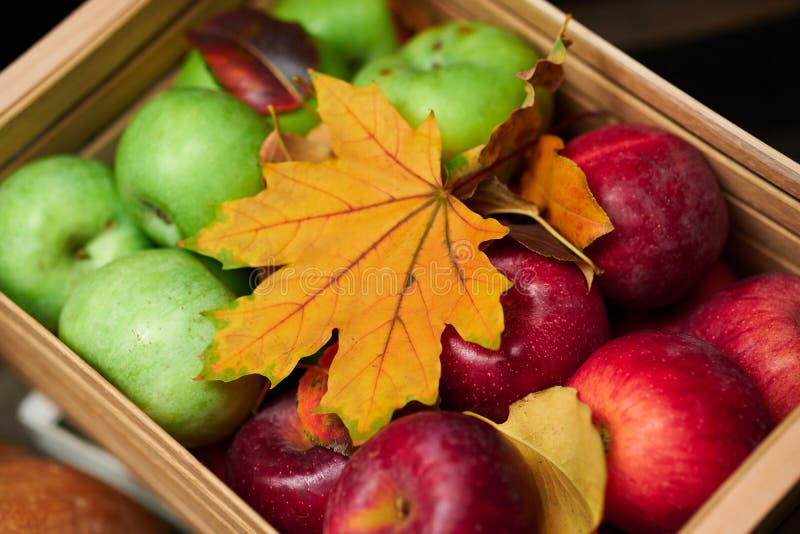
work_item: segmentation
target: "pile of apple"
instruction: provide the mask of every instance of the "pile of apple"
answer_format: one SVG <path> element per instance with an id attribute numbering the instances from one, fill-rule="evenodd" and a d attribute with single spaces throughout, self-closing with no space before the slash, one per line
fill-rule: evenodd
<path id="1" fill-rule="evenodd" d="M 255 194 L 263 187 L 258 152 L 273 123 L 224 91 L 200 53 L 192 51 L 172 88 L 149 101 L 130 122 L 117 148 L 114 171 L 97 161 L 61 155 L 29 163 L 0 184 L 0 289 L 51 330 L 183 444 L 196 449 L 199 457 L 279 530 L 287 532 L 535 532 L 542 504 L 534 483 L 518 452 L 488 424 L 458 412 L 471 411 L 501 423 L 508 415 L 511 402 L 556 384 L 572 387 L 590 408 L 608 454 L 605 522 L 632 533 L 676 531 L 775 426 L 800 402 L 800 277 L 782 272 L 738 280 L 721 258 L 729 219 L 715 176 L 699 152 L 680 138 L 646 125 L 621 124 L 591 131 L 569 141 L 562 153 L 584 170 L 591 190 L 616 227 L 585 250 L 604 272 L 590 291 L 576 266 L 541 256 L 508 239 L 489 246 L 487 256 L 515 285 L 502 296 L 506 326 L 497 352 L 465 341 L 449 326 L 442 337 L 441 406 L 409 409 L 355 451 L 337 451 L 317 445 L 307 437 L 297 413 L 296 381 L 280 386 L 256 415 L 248 417 L 265 385 L 261 377 L 251 376 L 228 383 L 193 380 L 203 367 L 197 357 L 214 336 L 214 326 L 202 314 L 250 291 L 249 271 L 222 271 L 214 261 L 174 247 L 210 222 L 220 202 Z M 320 69 L 365 84 L 375 81 L 401 113 L 414 125 L 434 110 L 442 131 L 445 158 L 486 141 L 492 129 L 522 102 L 525 87 L 513 74 L 534 64 L 538 56 L 507 30 L 474 23 L 453 23 L 423 31 L 399 48 L 385 3 L 363 0 L 340 2 L 282 0 L 274 13 L 279 19 L 299 21 L 319 46 Z M 314 120 L 302 109 L 280 114 L 281 128 L 305 133 Z M 551 94 L 536 99 L 547 121 L 552 112 Z"/>

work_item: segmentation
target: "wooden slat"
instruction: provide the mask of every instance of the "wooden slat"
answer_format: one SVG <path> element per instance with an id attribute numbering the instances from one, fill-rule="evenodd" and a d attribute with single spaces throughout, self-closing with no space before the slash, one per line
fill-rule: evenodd
<path id="1" fill-rule="evenodd" d="M 241 0 L 203 0 L 198 2 L 157 37 L 113 76 L 78 104 L 61 120 L 25 149 L 10 163 L 0 170 L 0 176 L 7 175 L 20 165 L 30 160 L 52 154 L 77 152 L 109 123 L 124 113 L 139 96 L 158 82 L 168 70 L 183 58 L 187 49 L 184 34 L 186 28 L 197 24 L 212 15 L 241 4 Z"/>
<path id="2" fill-rule="evenodd" d="M 130 57 L 179 14 L 192 0 L 165 0 L 157 2 L 146 0 L 93 0 L 85 3 L 53 30 L 0 74 L 0 167 L 21 149 L 54 124 L 69 110 L 95 89 L 97 85 L 127 61 Z"/>
<path id="3" fill-rule="evenodd" d="M 757 242 L 765 249 L 784 260 L 783 265 L 786 270 L 800 274 L 800 236 L 788 231 L 782 226 L 757 211 L 747 204 L 735 198 L 727 196 L 732 233 L 746 235 L 752 240 Z"/>
<path id="4" fill-rule="evenodd" d="M 0 355 L 23 376 L 28 383 L 44 391 L 82 431 L 116 455 L 137 474 L 146 485 L 195 531 L 210 534 L 225 532 L 276 532 L 264 520 L 196 459 L 99 374 L 0 292 Z"/>
<path id="5" fill-rule="evenodd" d="M 797 455 L 800 448 L 800 408 L 797 408 L 774 430 L 728 479 L 680 531 L 685 534 L 728 534 L 732 532 L 752 532 L 767 515 L 794 486 L 800 478 L 800 464 L 797 460 Z"/>
<path id="6" fill-rule="evenodd" d="M 741 275 L 747 275 L 765 272 L 782 271 L 799 273 L 797 269 L 797 263 L 789 260 L 785 257 L 766 247 L 756 239 L 734 228 L 726 245 L 724 256 L 729 259 L 731 263 Z"/>

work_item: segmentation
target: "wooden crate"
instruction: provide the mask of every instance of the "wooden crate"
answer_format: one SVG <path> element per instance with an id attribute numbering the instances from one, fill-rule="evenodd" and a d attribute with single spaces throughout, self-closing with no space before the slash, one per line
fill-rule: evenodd
<path id="1" fill-rule="evenodd" d="M 66 151 L 111 161 L 116 140 L 133 112 L 151 95 L 165 87 L 186 49 L 183 31 L 208 16 L 243 2 L 239 0 L 90 0 L 0 75 L 0 178 L 30 159 Z M 573 41 L 559 105 L 569 110 L 604 110 L 620 120 L 652 123 L 685 138 L 704 153 L 718 175 L 731 209 L 732 229 L 727 254 L 742 272 L 784 270 L 800 273 L 800 165 L 762 143 L 669 84 L 573 20 L 568 31 Z M 0 292 L 0 354 L 32 385 L 45 391 L 85 433 L 117 455 L 192 528 L 200 532 L 250 531 L 275 532 L 270 526 L 175 441 L 56 338 Z M 756 528 L 800 480 L 800 462 L 795 461 L 800 444 L 800 410 L 795 410 L 758 448 L 683 529 L 687 532 L 745 532 Z M 544 50 L 548 48 L 565 15 L 540 0 L 431 0 L 426 4 L 444 18 L 472 18 L 503 24 L 519 33 Z"/>

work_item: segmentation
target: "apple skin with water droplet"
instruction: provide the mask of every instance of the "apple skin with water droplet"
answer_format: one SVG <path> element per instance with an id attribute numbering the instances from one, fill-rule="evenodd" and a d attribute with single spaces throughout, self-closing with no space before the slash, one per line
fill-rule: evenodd
<path id="1" fill-rule="evenodd" d="M 537 533 L 540 499 L 532 473 L 515 447 L 488 424 L 470 416 L 454 412 L 426 411 L 402 417 L 386 426 L 356 451 L 346 466 L 331 496 L 325 518 L 324 530 L 327 534 L 410 533 L 426 532 L 433 534 L 473 532 L 516 533 Z"/>
<path id="2" fill-rule="evenodd" d="M 652 309 L 668 305 L 683 297 L 720 255 L 727 236 L 728 226 L 727 209 L 714 173 L 699 151 L 680 138 L 654 127 L 638 124 L 619 124 L 588 132 L 568 142 L 561 155 L 573 160 L 584 172 L 591 191 L 612 222 L 615 230 L 599 238 L 586 248 L 586 254 L 605 272 L 597 278 L 601 292 L 608 303 L 634 309 Z"/>
<path id="3" fill-rule="evenodd" d="M 499 349 L 495 351 L 464 341 L 450 325 L 442 335 L 442 375 L 440 381 L 440 391 L 443 406 L 451 409 L 474 411 L 499 423 L 508 417 L 509 405 L 530 393 L 564 383 L 593 351 L 609 339 L 609 326 L 604 304 L 596 286 L 589 290 L 584 277 L 573 263 L 559 261 L 536 254 L 510 239 L 490 245 L 486 252 L 492 264 L 515 284 L 502 297 L 505 327 Z"/>
<path id="4" fill-rule="evenodd" d="M 605 520 L 609 523 L 628 532 L 675 532 L 698 509 L 752 451 L 770 430 L 769 416 L 763 398 L 746 374 L 721 352 L 705 342 L 687 335 L 647 330 L 612 340 L 593 353 L 566 384 L 578 391 L 578 398 L 591 408 L 593 421 L 600 431 L 606 445 L 608 468 Z"/>
<path id="5" fill-rule="evenodd" d="M 753 380 L 765 398 L 774 424 L 778 424 L 800 404 L 800 276 L 790 273 L 768 273 L 747 278 L 715 294 L 696 310 L 687 321 L 686 332 L 707 341 L 722 351 L 740 366 Z"/>
<path id="6" fill-rule="evenodd" d="M 47 328 L 55 331 L 60 311 L 71 291 L 89 273 L 114 259 L 152 245 L 125 212 L 115 189 L 111 170 L 100 162 L 69 155 L 60 155 L 36 160 L 18 169 L 0 184 L 0 289 Z"/>
<path id="7" fill-rule="evenodd" d="M 199 89 L 173 89 L 159 94 L 144 105 L 126 127 L 116 152 L 115 169 L 118 188 L 125 207 L 134 219 L 153 240 L 164 246 L 174 246 L 177 242 L 194 234 L 214 219 L 216 207 L 223 202 L 253 195 L 263 188 L 258 155 L 260 146 L 268 132 L 268 126 L 254 111 L 233 97 L 221 92 Z"/>
<path id="8" fill-rule="evenodd" d="M 296 390 L 292 389 L 271 401 L 239 429 L 227 451 L 227 481 L 229 486 L 280 532 L 300 534 L 321 531 L 323 519 L 329 496 L 347 461 L 347 457 L 324 447 L 314 444 L 305 434 L 297 412 Z"/>

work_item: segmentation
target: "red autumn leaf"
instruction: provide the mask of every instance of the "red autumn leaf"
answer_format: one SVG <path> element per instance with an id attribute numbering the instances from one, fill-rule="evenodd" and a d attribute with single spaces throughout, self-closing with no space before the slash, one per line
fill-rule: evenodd
<path id="1" fill-rule="evenodd" d="M 354 448 L 347 429 L 339 417 L 333 413 L 319 413 L 318 409 L 322 399 L 327 391 L 327 384 L 329 368 L 338 349 L 338 344 L 334 344 L 326 348 L 316 364 L 309 367 L 299 381 L 297 393 L 298 406 L 297 408 L 299 417 L 306 435 L 312 442 L 331 449 L 342 454 L 350 454 Z"/>
<path id="2" fill-rule="evenodd" d="M 250 8 L 241 8 L 211 18 L 198 28 L 189 31 L 187 35 L 189 43 L 200 51 L 219 82 L 225 89 L 260 113 L 266 113 L 271 104 L 278 112 L 299 108 L 305 97 L 305 92 L 291 81 L 296 77 L 308 81 L 308 69 L 316 67 L 319 59 L 315 44 L 298 24 L 284 22 L 272 18 L 260 11 Z"/>

